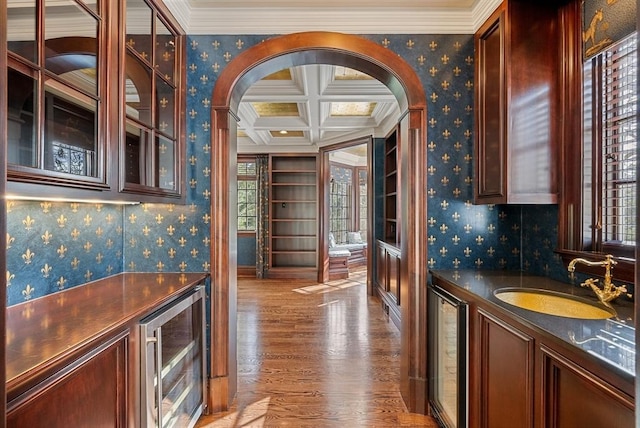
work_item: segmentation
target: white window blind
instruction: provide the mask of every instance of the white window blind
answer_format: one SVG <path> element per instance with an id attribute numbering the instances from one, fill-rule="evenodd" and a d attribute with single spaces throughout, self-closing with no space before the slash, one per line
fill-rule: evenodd
<path id="1" fill-rule="evenodd" d="M 619 243 L 625 245 L 635 245 L 636 209 L 636 155 L 637 133 L 637 71 L 636 38 L 635 34 L 603 53 L 602 82 L 603 89 L 602 106 L 603 125 L 602 134 L 602 201 L 600 219 L 602 225 L 603 243 Z"/>
<path id="2" fill-rule="evenodd" d="M 583 153 L 584 168 L 583 177 L 584 217 L 585 233 L 588 229 L 592 232 L 586 236 L 587 250 L 614 252 L 617 246 L 622 252 L 635 245 L 636 209 L 637 84 L 637 50 L 636 33 L 604 50 L 584 66 L 584 125 L 583 134 L 585 149 Z"/>

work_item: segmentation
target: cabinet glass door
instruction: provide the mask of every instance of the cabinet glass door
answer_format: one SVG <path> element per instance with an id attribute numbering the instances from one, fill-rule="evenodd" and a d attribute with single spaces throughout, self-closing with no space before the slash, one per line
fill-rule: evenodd
<path id="1" fill-rule="evenodd" d="M 466 401 L 467 379 L 467 304 L 443 290 L 429 288 L 429 338 L 428 342 L 430 363 L 430 404 L 434 414 L 443 426 L 450 427 L 466 427 L 467 407 Z"/>
<path id="2" fill-rule="evenodd" d="M 7 112 L 8 110 L 6 159 L 8 166 L 9 180 L 26 181 L 50 184 L 54 182 L 85 187 L 89 183 L 103 189 L 106 179 L 104 169 L 105 140 L 104 135 L 105 87 L 100 85 L 103 77 L 106 22 L 103 18 L 106 7 L 98 7 L 99 3 L 73 0 L 9 0 L 7 5 L 8 65 Z"/>

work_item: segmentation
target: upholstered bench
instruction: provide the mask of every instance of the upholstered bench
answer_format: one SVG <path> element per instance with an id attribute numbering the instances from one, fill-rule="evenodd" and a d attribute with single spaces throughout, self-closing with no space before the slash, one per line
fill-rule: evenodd
<path id="1" fill-rule="evenodd" d="M 360 232 L 347 232 L 347 243 L 336 244 L 334 235 L 329 232 L 329 277 L 332 278 L 332 265 L 336 270 L 341 262 L 340 256 L 341 257 L 347 256 L 347 268 L 346 273 L 348 277 L 349 268 L 352 268 L 362 266 L 366 266 L 368 254 L 367 251 L 367 243 L 362 240 Z M 340 271 L 340 275 L 344 275 L 344 271 Z M 333 257 L 335 260 L 331 261 Z"/>

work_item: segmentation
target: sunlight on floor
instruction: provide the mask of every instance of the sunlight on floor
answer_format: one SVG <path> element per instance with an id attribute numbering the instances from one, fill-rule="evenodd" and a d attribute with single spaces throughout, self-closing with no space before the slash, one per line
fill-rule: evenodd
<path id="1" fill-rule="evenodd" d="M 348 278 L 335 280 L 320 284 L 316 284 L 294 289 L 292 291 L 302 294 L 319 294 L 342 290 L 352 287 L 366 284 L 366 270 L 360 270 L 355 272 Z"/>
<path id="2" fill-rule="evenodd" d="M 270 401 L 270 397 L 266 398 L 246 406 L 242 411 L 232 413 L 214 422 L 201 426 L 201 428 L 262 428 L 264 425 Z"/>
<path id="3" fill-rule="evenodd" d="M 292 291 L 302 294 L 319 294 L 342 290 L 348 288 L 356 286 L 363 285 L 359 282 L 347 281 L 349 282 L 338 283 L 334 282 L 323 284 L 317 284 L 300 288 L 294 289 Z"/>

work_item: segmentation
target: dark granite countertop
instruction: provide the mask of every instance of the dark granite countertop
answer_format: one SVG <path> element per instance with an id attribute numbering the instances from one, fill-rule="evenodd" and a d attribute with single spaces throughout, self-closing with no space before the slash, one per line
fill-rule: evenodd
<path id="1" fill-rule="evenodd" d="M 494 294 L 495 290 L 507 287 L 545 289 L 582 297 L 597 303 L 597 299 L 592 290 L 557 281 L 544 277 L 510 271 L 454 270 L 432 270 L 431 275 L 449 282 L 495 306 L 507 311 L 516 318 L 584 351 L 602 361 L 614 371 L 624 378 L 635 378 L 635 323 L 633 302 L 621 297 L 612 303 L 618 315 L 608 319 L 594 320 L 577 319 L 544 314 L 513 306 L 498 299 Z"/>

